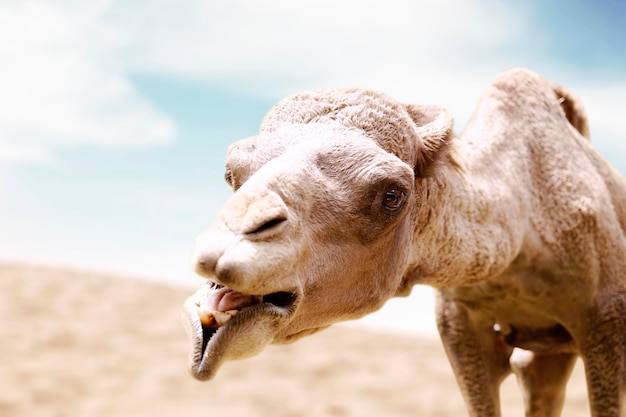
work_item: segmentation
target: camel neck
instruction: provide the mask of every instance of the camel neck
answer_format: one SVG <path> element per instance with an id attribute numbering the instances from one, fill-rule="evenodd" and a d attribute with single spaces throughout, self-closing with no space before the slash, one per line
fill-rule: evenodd
<path id="1" fill-rule="evenodd" d="M 454 147 L 447 163 L 442 164 L 433 177 L 417 180 L 417 208 L 414 215 L 415 229 L 411 259 L 407 275 L 417 284 L 425 284 L 437 287 L 468 285 L 500 273 L 519 251 L 524 232 L 524 224 L 518 220 L 523 218 L 523 206 L 498 177 L 498 172 L 475 172 L 465 167 L 462 160 L 454 160 Z"/>

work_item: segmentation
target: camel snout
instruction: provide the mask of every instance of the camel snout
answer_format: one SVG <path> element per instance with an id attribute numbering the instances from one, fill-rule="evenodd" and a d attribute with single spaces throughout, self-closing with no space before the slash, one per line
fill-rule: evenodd
<path id="1" fill-rule="evenodd" d="M 226 247 L 230 245 L 235 236 L 231 231 L 224 227 L 218 227 L 221 225 L 215 225 L 198 236 L 192 258 L 192 267 L 197 274 L 203 277 L 213 279 L 215 275 L 217 263 L 224 252 Z"/>
<path id="2" fill-rule="evenodd" d="M 290 217 L 289 209 L 281 197 L 271 190 L 248 190 L 242 189 L 233 195 L 221 211 L 214 225 L 198 237 L 193 258 L 193 266 L 197 274 L 213 280 L 217 283 L 242 292 L 252 294 L 261 294 L 283 290 L 287 288 L 280 279 L 276 279 L 277 269 L 284 271 L 290 270 L 295 258 L 296 245 L 289 238 L 293 228 L 289 227 L 293 221 Z M 288 288 L 293 287 L 293 283 L 289 282 Z"/>

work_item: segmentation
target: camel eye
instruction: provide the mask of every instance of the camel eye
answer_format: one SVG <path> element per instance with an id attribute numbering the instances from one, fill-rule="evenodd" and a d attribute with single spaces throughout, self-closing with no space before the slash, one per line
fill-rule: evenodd
<path id="1" fill-rule="evenodd" d="M 383 196 L 383 206 L 388 209 L 394 211 L 402 208 L 406 198 L 406 192 L 395 186 L 388 189 Z"/>
<path id="2" fill-rule="evenodd" d="M 232 173 L 230 169 L 231 168 L 226 168 L 225 174 L 224 177 L 227 184 L 232 187 Z"/>

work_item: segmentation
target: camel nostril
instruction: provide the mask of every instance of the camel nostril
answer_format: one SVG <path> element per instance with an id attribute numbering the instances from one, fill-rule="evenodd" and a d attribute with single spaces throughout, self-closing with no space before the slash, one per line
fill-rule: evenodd
<path id="1" fill-rule="evenodd" d="M 278 217 L 267 221 L 259 226 L 248 232 L 247 234 L 257 234 L 273 228 L 286 221 L 288 219 L 285 217 Z"/>
<path id="2" fill-rule="evenodd" d="M 206 258 L 201 258 L 196 260 L 195 265 L 195 272 L 201 276 L 209 277 L 213 275 L 214 270 L 215 266 L 215 262 L 210 260 Z"/>
<path id="3" fill-rule="evenodd" d="M 234 268 L 232 264 L 226 263 L 218 263 L 215 269 L 214 273 L 217 280 L 221 285 L 233 285 L 236 281 L 237 277 L 236 272 L 236 268 Z"/>

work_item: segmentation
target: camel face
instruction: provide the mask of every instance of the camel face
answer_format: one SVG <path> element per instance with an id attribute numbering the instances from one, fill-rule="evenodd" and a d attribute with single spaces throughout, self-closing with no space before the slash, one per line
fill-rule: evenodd
<path id="1" fill-rule="evenodd" d="M 210 378 L 223 360 L 251 356 L 270 343 L 286 342 L 339 321 L 359 317 L 377 309 L 394 294 L 401 280 L 411 245 L 412 229 L 410 218 L 414 182 L 413 169 L 394 155 L 385 151 L 374 141 L 357 132 L 325 126 L 293 127 L 271 134 L 252 138 L 234 145 L 229 153 L 226 178 L 236 191 L 223 208 L 213 226 L 198 238 L 194 258 L 196 272 L 208 279 L 207 284 L 187 301 L 187 321 L 194 345 L 191 368 L 194 375 L 201 379 Z M 233 318 L 213 332 L 206 331 L 197 311 L 212 303 L 212 310 L 240 310 Z M 219 302 L 210 301 L 213 290 L 219 292 Z"/>

